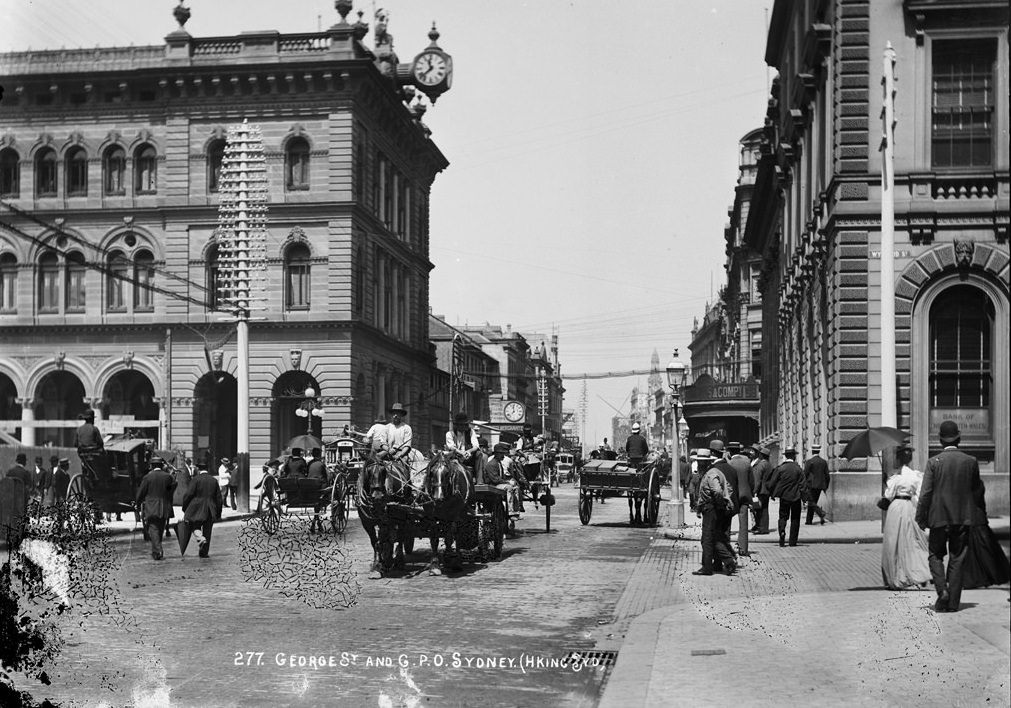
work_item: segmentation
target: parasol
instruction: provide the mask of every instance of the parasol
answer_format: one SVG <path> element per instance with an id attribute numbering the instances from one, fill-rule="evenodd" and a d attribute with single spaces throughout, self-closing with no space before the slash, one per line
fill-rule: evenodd
<path id="1" fill-rule="evenodd" d="M 310 451 L 315 448 L 318 448 L 322 449 L 323 445 L 319 438 L 308 434 L 302 434 L 292 438 L 287 444 L 287 449 L 299 448 L 303 450 Z"/>
<path id="2" fill-rule="evenodd" d="M 859 457 L 869 457 L 878 453 L 883 449 L 904 444 L 909 436 L 905 433 L 893 427 L 874 427 L 860 432 L 849 441 L 840 455 L 849 460 Z"/>

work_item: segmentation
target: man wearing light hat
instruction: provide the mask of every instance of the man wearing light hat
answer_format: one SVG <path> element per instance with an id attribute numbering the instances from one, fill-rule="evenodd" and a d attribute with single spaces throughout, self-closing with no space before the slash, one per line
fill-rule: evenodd
<path id="1" fill-rule="evenodd" d="M 817 504 L 823 491 L 827 491 L 830 481 L 830 474 L 827 461 L 820 456 L 821 447 L 818 443 L 811 446 L 811 457 L 805 462 L 803 471 L 808 490 L 808 501 L 806 521 L 806 525 L 813 525 L 813 516 L 817 513 L 820 519 L 821 525 L 825 524 L 826 512 Z"/>
<path id="2" fill-rule="evenodd" d="M 404 420 L 408 412 L 400 402 L 392 404 L 389 412 L 392 418 L 385 431 L 383 451 L 389 454 L 393 460 L 401 460 L 410 455 L 413 442 L 413 430 Z"/>
<path id="3" fill-rule="evenodd" d="M 730 546 L 723 521 L 725 505 L 725 499 L 728 483 L 721 469 L 711 466 L 713 458 L 710 450 L 698 450 L 696 457 L 699 470 L 702 474 L 697 505 L 697 513 L 702 519 L 701 545 L 702 549 L 702 567 L 691 574 L 706 576 L 713 575 L 714 570 L 721 569 L 729 575 L 734 573 L 737 567 L 734 555 Z"/>
<path id="4" fill-rule="evenodd" d="M 519 487 L 515 481 L 507 476 L 504 460 L 505 456 L 511 449 L 509 444 L 500 442 L 493 446 L 493 455 L 486 460 L 483 471 L 483 477 L 484 483 L 494 486 L 507 492 L 510 510 L 516 513 L 522 511 L 519 500 Z"/>
<path id="5" fill-rule="evenodd" d="M 641 427 L 637 421 L 631 428 L 631 435 L 626 439 L 625 452 L 630 466 L 638 467 L 649 453 L 649 448 L 648 441 L 640 433 Z"/>

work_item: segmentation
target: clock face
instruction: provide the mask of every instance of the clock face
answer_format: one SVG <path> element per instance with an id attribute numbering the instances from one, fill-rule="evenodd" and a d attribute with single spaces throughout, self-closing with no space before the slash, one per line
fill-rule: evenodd
<path id="1" fill-rule="evenodd" d="M 420 83 L 427 86 L 434 86 L 446 79 L 451 70 L 449 64 L 444 56 L 438 53 L 432 52 L 427 52 L 422 54 L 416 59 L 413 72 L 416 80 Z"/>
<path id="2" fill-rule="evenodd" d="M 519 422 L 525 417 L 525 410 L 522 404 L 513 400 L 505 405 L 503 412 L 506 419 L 511 422 Z"/>

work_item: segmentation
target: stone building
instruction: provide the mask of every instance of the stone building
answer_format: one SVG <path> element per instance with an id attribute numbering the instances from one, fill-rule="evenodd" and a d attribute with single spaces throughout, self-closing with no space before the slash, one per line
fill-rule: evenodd
<path id="1" fill-rule="evenodd" d="M 216 235 L 221 169 L 229 126 L 248 120 L 262 132 L 269 192 L 266 302 L 250 321 L 250 455 L 255 478 L 261 462 L 280 452 L 292 435 L 310 430 L 329 439 L 349 423 L 364 429 L 394 402 L 405 403 L 423 445 L 429 428 L 425 403 L 433 357 L 428 338 L 429 194 L 434 178 L 448 164 L 421 121 L 424 111 L 411 80 L 419 58 L 440 52 L 434 28 L 413 62 L 399 63 L 382 17 L 376 28 L 374 52 L 362 44 L 369 26 L 345 21 L 351 2 L 341 2 L 336 25 L 323 32 L 288 34 L 268 31 L 209 38 L 194 38 L 183 28 L 190 12 L 180 4 L 175 10 L 179 26 L 161 45 L 0 53 L 0 80 L 7 89 L 0 120 L 0 419 L 26 443 L 69 443 L 80 410 L 93 406 L 104 433 L 136 427 L 158 439 L 158 446 L 214 458 L 236 454 L 236 326 L 216 308 L 222 271 Z M 305 421 L 294 415 L 310 387 L 325 415 Z M 421 86 L 432 97 L 448 87 L 448 77 L 442 85 Z"/>
<path id="2" fill-rule="evenodd" d="M 745 244 L 763 257 L 759 286 L 763 299 L 760 440 L 778 449 L 792 444 L 806 457 L 812 444 L 821 444 L 835 476 L 826 507 L 834 519 L 878 517 L 874 502 L 883 487 L 878 458 L 840 458 L 845 443 L 864 428 L 882 424 L 882 387 L 894 387 L 898 427 L 911 435 L 917 469 L 938 449 L 937 430 L 942 420 L 955 419 L 963 430 L 963 447 L 980 460 L 991 512 L 1007 513 L 1009 456 L 1009 330 L 1008 241 L 1009 201 L 1008 5 L 984 0 L 872 2 L 865 0 L 777 0 L 772 11 L 765 59 L 778 73 L 770 98 L 753 198 L 744 234 Z M 895 74 L 894 271 L 883 273 L 881 254 L 882 212 L 882 80 L 887 69 Z M 882 381 L 882 281 L 886 276 L 894 281 L 896 380 Z M 896 53 L 895 67 L 886 69 L 883 54 L 889 43 Z"/>

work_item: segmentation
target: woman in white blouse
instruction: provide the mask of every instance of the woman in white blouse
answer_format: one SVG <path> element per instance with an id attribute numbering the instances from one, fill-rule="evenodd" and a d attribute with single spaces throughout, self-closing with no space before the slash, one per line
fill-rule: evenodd
<path id="1" fill-rule="evenodd" d="M 884 497 L 889 500 L 882 539 L 882 574 L 885 585 L 892 589 L 920 588 L 925 586 L 931 578 L 928 562 L 928 542 L 926 534 L 915 522 L 915 512 L 923 476 L 922 472 L 911 469 L 908 465 L 912 458 L 912 447 L 902 446 L 897 451 L 897 460 L 901 466 L 901 471 L 888 479 Z"/>

